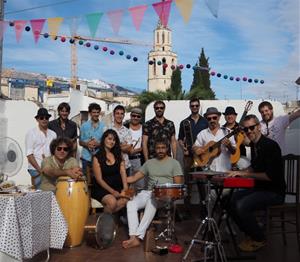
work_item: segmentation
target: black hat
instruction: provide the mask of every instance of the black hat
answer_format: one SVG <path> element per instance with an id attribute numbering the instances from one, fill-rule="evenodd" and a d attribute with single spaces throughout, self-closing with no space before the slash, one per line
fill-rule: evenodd
<path id="1" fill-rule="evenodd" d="M 49 118 L 51 117 L 51 114 L 49 114 L 46 108 L 40 108 L 38 111 L 36 116 L 34 117 L 37 118 L 38 118 L 42 116 L 45 116 Z"/>
<path id="2" fill-rule="evenodd" d="M 231 114 L 237 115 L 237 113 L 235 111 L 234 107 L 228 106 L 230 107 L 226 107 L 225 112 L 224 111 L 223 115 L 233 115 Z"/>
<path id="3" fill-rule="evenodd" d="M 218 111 L 217 108 L 213 107 L 209 107 L 208 109 L 207 107 L 206 113 L 204 115 L 205 119 L 208 115 L 214 114 L 221 115 L 221 112 Z"/>

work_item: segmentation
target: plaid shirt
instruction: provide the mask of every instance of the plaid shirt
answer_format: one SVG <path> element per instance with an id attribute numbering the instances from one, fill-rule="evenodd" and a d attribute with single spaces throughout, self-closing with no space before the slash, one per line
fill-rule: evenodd
<path id="1" fill-rule="evenodd" d="M 148 149 L 148 158 L 150 159 L 155 157 L 155 140 L 158 138 L 164 138 L 168 140 L 169 142 L 168 155 L 171 156 L 171 150 L 170 146 L 171 142 L 171 138 L 174 134 L 175 137 L 175 127 L 173 122 L 169 120 L 164 118 L 164 120 L 162 124 L 154 117 L 154 118 L 146 122 L 143 127 L 143 135 L 149 136 L 148 137 L 148 141 L 147 145 Z"/>

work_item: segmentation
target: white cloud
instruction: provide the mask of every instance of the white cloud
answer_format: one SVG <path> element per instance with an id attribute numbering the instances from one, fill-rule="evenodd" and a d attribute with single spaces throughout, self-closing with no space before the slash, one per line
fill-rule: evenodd
<path id="1" fill-rule="evenodd" d="M 266 80 L 264 85 L 257 85 L 221 79 L 215 77 L 211 78 L 212 84 L 219 98 L 229 97 L 240 98 L 240 91 L 242 87 L 242 95 L 251 98 L 267 97 L 270 92 L 275 96 L 282 94 L 282 83 L 286 84 L 284 96 L 295 97 L 295 88 L 292 81 L 300 75 L 299 64 L 299 1 L 289 0 L 239 1 L 224 0 L 220 2 L 219 18 L 215 20 L 203 1 L 194 1 L 194 6 L 190 22 L 185 25 L 173 3 L 170 19 L 170 26 L 173 31 L 173 49 L 178 55 L 179 63 L 185 64 L 189 63 L 193 65 L 197 60 L 203 46 L 213 69 L 224 74 L 236 76 L 245 76 Z M 107 37 L 135 39 L 152 42 L 153 31 L 157 23 L 157 17 L 150 4 L 158 1 L 134 0 L 129 1 L 117 0 L 113 1 L 105 0 L 78 0 L 74 3 L 36 10 L 8 16 L 9 19 L 28 19 L 44 17 L 83 15 L 92 12 L 113 10 L 141 4 L 149 4 L 140 32 L 135 31 L 129 13 L 125 11 L 119 36 L 113 35 L 108 17 L 103 16 L 96 37 Z M 106 81 L 125 86 L 132 86 L 145 88 L 147 83 L 147 56 L 150 48 L 105 44 L 99 43 L 100 46 L 106 45 L 116 51 L 121 50 L 139 58 L 139 62 L 135 63 L 117 55 L 112 56 L 83 47 L 78 47 L 78 75 L 82 77 L 101 78 Z M 70 76 L 70 53 L 68 44 L 42 39 L 38 45 L 34 46 L 31 32 L 25 32 L 20 44 L 15 44 L 14 32 L 9 28 L 9 32 L 5 35 L 4 66 L 10 66 L 53 74 L 56 70 L 58 75 Z M 7 10 L 15 10 L 43 4 L 44 1 L 22 0 L 24 1 L 10 0 L 7 4 Z M 188 89 L 192 80 L 193 70 L 184 69 L 182 73 L 183 85 Z M 87 36 L 89 32 L 84 19 L 80 25 L 78 33 Z M 68 26 L 65 22 L 60 30 L 61 34 L 69 34 Z"/>

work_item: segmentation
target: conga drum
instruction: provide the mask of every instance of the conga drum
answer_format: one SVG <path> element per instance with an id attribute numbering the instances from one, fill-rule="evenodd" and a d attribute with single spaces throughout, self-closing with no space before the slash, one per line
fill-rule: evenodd
<path id="1" fill-rule="evenodd" d="M 67 222 L 68 226 L 68 233 L 67 238 L 65 242 L 65 246 L 70 247 L 74 247 L 80 245 L 82 241 L 84 232 L 84 227 L 88 216 L 89 210 L 89 199 L 88 188 L 87 183 L 85 178 L 80 178 L 76 180 L 66 176 L 57 178 L 56 193 L 56 197 L 63 214 Z"/>

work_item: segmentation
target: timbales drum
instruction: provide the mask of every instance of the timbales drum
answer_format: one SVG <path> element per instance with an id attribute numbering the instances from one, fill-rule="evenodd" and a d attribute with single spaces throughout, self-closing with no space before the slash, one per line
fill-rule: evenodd
<path id="1" fill-rule="evenodd" d="M 100 215 L 92 215 L 88 217 L 87 222 L 85 226 L 85 238 L 87 245 L 99 249 L 103 249 L 107 248 L 112 245 L 113 242 L 116 236 L 117 230 L 117 225 L 114 219 L 113 215 L 112 215 L 108 213 L 103 213 Z"/>
<path id="2" fill-rule="evenodd" d="M 160 200 L 165 201 L 175 200 L 184 198 L 186 194 L 186 187 L 184 184 L 180 184 L 164 183 L 166 184 L 155 185 L 153 188 L 153 193 L 156 199 Z"/>
<path id="3" fill-rule="evenodd" d="M 66 176 L 57 178 L 56 191 L 56 197 L 63 214 L 67 222 L 68 226 L 68 234 L 65 243 L 65 247 L 74 247 L 80 245 L 82 241 L 84 232 L 84 228 L 88 214 L 90 206 L 89 201 L 89 196 L 87 183 L 85 178 L 80 178 L 76 180 Z"/>

